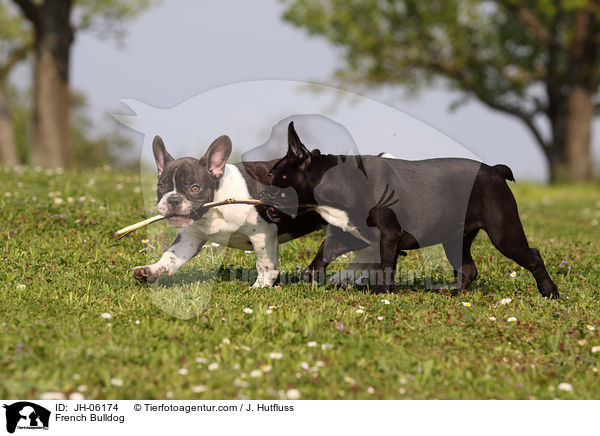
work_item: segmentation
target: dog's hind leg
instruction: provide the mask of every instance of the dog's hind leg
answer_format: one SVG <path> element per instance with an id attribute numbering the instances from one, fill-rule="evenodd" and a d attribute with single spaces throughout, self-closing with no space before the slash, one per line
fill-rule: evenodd
<path id="1" fill-rule="evenodd" d="M 541 256 L 537 249 L 529 247 L 518 213 L 517 206 L 511 192 L 507 187 L 508 195 L 504 192 L 500 207 L 491 209 L 494 213 L 485 213 L 484 227 L 495 247 L 505 256 L 513 260 L 521 266 L 529 270 L 535 278 L 539 292 L 545 297 L 558 298 L 559 294 L 557 287 L 552 280 L 547 271 Z"/>
<path id="2" fill-rule="evenodd" d="M 443 243 L 444 250 L 448 259 L 453 267 L 454 271 L 455 281 L 453 287 L 453 293 L 457 294 L 460 290 L 467 289 L 472 282 L 477 276 L 477 270 L 471 255 L 471 245 L 479 230 L 478 228 L 466 233 L 462 238 L 457 238 Z"/>

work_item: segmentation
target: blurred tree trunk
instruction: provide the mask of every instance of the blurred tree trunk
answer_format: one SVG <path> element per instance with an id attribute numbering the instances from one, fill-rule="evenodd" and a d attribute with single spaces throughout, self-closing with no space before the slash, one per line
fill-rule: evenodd
<path id="1" fill-rule="evenodd" d="M 582 10 L 575 13 L 573 35 L 568 52 L 568 66 L 564 75 L 553 74 L 555 65 L 550 59 L 547 92 L 549 104 L 547 114 L 552 126 L 552 142 L 548 147 L 552 181 L 567 180 L 576 182 L 593 180 L 593 173 L 591 155 L 591 129 L 595 111 L 593 96 L 596 91 L 594 73 L 597 60 L 596 36 L 598 23 L 588 11 Z"/>
<path id="2" fill-rule="evenodd" d="M 580 86 L 576 86 L 567 99 L 567 114 L 565 138 L 566 162 L 567 165 L 566 172 L 567 179 L 575 182 L 592 180 L 591 143 L 591 125 L 595 110 L 593 102 L 590 94 L 587 90 Z"/>
<path id="3" fill-rule="evenodd" d="M 31 149 L 31 164 L 51 168 L 68 166 L 69 158 L 69 61 L 70 49 L 73 39 L 73 30 L 70 23 L 72 0 L 45 0 L 39 5 L 29 0 L 14 0 L 20 7 L 23 13 L 32 24 L 34 29 L 35 72 L 34 81 L 33 138 Z"/>
<path id="4" fill-rule="evenodd" d="M 18 159 L 15 140 L 9 110 L 8 103 L 5 96 L 4 89 L 4 84 L 2 80 L 0 80 L 0 163 L 1 163 L 7 166 L 13 166 L 19 164 Z"/>

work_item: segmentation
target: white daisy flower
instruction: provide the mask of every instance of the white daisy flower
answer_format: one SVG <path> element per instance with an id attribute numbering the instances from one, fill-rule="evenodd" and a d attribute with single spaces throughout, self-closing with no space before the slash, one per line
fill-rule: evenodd
<path id="1" fill-rule="evenodd" d="M 209 245 L 212 247 L 216 247 L 215 248 L 220 246 L 221 245 L 215 242 L 213 242 Z"/>
<path id="2" fill-rule="evenodd" d="M 254 313 L 252 312 L 254 311 L 250 308 L 245 308 L 243 311 L 248 314 Z"/>
<path id="3" fill-rule="evenodd" d="M 370 385 L 367 389 L 367 391 L 369 394 L 373 394 L 375 393 L 375 389 L 371 386 Z"/>
<path id="4" fill-rule="evenodd" d="M 311 341 L 307 343 L 308 347 L 317 347 L 317 345 L 318 345 L 316 341 Z"/>
<path id="5" fill-rule="evenodd" d="M 278 307 L 274 305 L 272 305 L 268 307 L 268 309 L 273 310 L 277 309 Z"/>
<path id="6" fill-rule="evenodd" d="M 377 320 L 381 321 L 385 318 L 383 316 L 377 316 Z"/>
<path id="7" fill-rule="evenodd" d="M 389 300 L 385 299 L 381 299 L 383 300 L 379 300 L 384 304 L 387 305 L 391 304 Z"/>
<path id="8" fill-rule="evenodd" d="M 573 386 L 569 383 L 563 382 L 558 385 L 558 389 L 564 391 L 569 392 L 573 391 Z"/>
<path id="9" fill-rule="evenodd" d="M 188 370 L 187 368 L 180 368 L 178 371 L 179 374 L 182 375 L 187 375 L 189 371 Z"/>
<path id="10" fill-rule="evenodd" d="M 512 271 L 509 275 L 513 278 L 516 277 L 517 274 L 516 271 Z"/>
<path id="11" fill-rule="evenodd" d="M 349 376 L 345 376 L 344 378 L 344 382 L 345 381 L 350 384 L 355 384 L 356 382 L 354 378 L 353 380 L 353 378 Z"/>
<path id="12" fill-rule="evenodd" d="M 358 309 L 357 308 L 356 313 L 360 314 L 364 313 L 364 310 L 360 309 Z"/>
<path id="13" fill-rule="evenodd" d="M 149 243 L 149 239 L 142 239 L 141 242 L 143 244 L 147 244 Z"/>
<path id="14" fill-rule="evenodd" d="M 496 321 L 496 317 L 494 316 L 490 316 L 488 319 L 491 321 Z"/>
<path id="15" fill-rule="evenodd" d="M 230 343 L 230 339 L 228 338 L 224 338 L 223 337 L 222 344 L 227 345 L 231 344 Z"/>
<path id="16" fill-rule="evenodd" d="M 282 358 L 282 353 L 278 352 L 273 352 L 268 356 L 272 359 L 274 359 L 278 360 Z"/>
<path id="17" fill-rule="evenodd" d="M 261 370 L 255 369 L 257 370 L 252 370 L 250 373 L 250 377 L 254 378 L 261 377 L 263 374 Z"/>
<path id="18" fill-rule="evenodd" d="M 516 322 L 517 320 L 517 318 L 515 317 L 509 317 L 507 320 L 507 322 Z"/>
<path id="19" fill-rule="evenodd" d="M 244 345 L 240 345 L 240 348 L 245 351 L 250 351 L 251 349 L 251 347 Z"/>
<path id="20" fill-rule="evenodd" d="M 470 307 L 471 305 L 471 303 L 467 302 L 462 302 L 461 304 L 465 307 Z"/>
<path id="21" fill-rule="evenodd" d="M 80 401 L 85 400 L 85 397 L 82 393 L 78 392 L 72 392 L 69 396 L 69 400 L 71 400 Z"/>
<path id="22" fill-rule="evenodd" d="M 207 359 L 202 357 L 198 357 L 194 360 L 198 363 L 201 364 L 207 363 Z"/>
<path id="23" fill-rule="evenodd" d="M 122 379 L 116 378 L 111 378 L 110 383 L 114 386 L 120 387 L 123 386 L 124 383 Z"/>
<path id="24" fill-rule="evenodd" d="M 234 386 L 238 387 L 247 388 L 249 385 L 249 383 L 238 378 L 237 377 L 234 381 Z"/>
<path id="25" fill-rule="evenodd" d="M 591 348 L 591 352 L 594 353 L 600 352 L 600 346 L 594 346 Z"/>
<path id="26" fill-rule="evenodd" d="M 300 364 L 301 368 L 307 371 L 310 369 L 310 365 L 306 362 L 300 362 Z"/>
<path id="27" fill-rule="evenodd" d="M 316 367 L 321 367 L 325 366 L 325 362 L 321 361 L 316 361 L 315 364 Z"/>
<path id="28" fill-rule="evenodd" d="M 286 392 L 287 399 L 288 398 L 293 400 L 298 399 L 299 399 L 301 395 L 299 390 L 295 389 L 291 389 Z"/>
<path id="29" fill-rule="evenodd" d="M 101 314 L 101 317 L 105 319 L 109 319 L 113 316 L 110 313 L 106 312 Z"/>
<path id="30" fill-rule="evenodd" d="M 271 309 L 267 309 L 266 311 L 266 315 L 267 314 L 269 315 L 273 313 L 273 310 Z"/>
<path id="31" fill-rule="evenodd" d="M 588 330 L 593 331 L 595 331 L 595 327 L 593 325 L 589 324 L 586 326 Z"/>
<path id="32" fill-rule="evenodd" d="M 215 362 L 208 365 L 208 370 L 210 371 L 214 371 L 218 369 L 219 368 L 219 364 Z"/>
<path id="33" fill-rule="evenodd" d="M 584 346 L 586 342 L 586 340 L 578 340 L 577 343 L 580 346 Z"/>
<path id="34" fill-rule="evenodd" d="M 88 388 L 87 387 L 86 385 L 79 385 L 77 389 L 80 392 L 86 392 Z"/>
<path id="35" fill-rule="evenodd" d="M 500 300 L 500 304 L 503 305 L 509 304 L 512 300 L 511 298 L 502 298 L 504 299 Z"/>
<path id="36" fill-rule="evenodd" d="M 203 385 L 196 385 L 191 387 L 192 392 L 197 393 L 201 393 L 206 391 L 207 390 L 207 386 Z"/>
<path id="37" fill-rule="evenodd" d="M 265 372 L 270 372 L 272 370 L 272 366 L 270 365 L 262 365 L 261 368 L 262 371 Z"/>
<path id="38" fill-rule="evenodd" d="M 332 348 L 333 346 L 332 344 L 326 343 L 321 345 L 321 349 L 324 351 Z"/>
<path id="39" fill-rule="evenodd" d="M 18 289 L 22 290 L 26 288 L 26 285 L 24 284 L 19 284 L 18 286 L 17 284 L 17 289 Z"/>

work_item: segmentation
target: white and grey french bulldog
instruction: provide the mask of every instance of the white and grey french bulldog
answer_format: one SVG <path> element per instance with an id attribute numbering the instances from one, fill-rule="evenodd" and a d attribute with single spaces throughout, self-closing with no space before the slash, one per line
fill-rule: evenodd
<path id="1" fill-rule="evenodd" d="M 133 276 L 141 282 L 153 283 L 163 275 L 172 275 L 199 252 L 207 241 L 213 241 L 225 246 L 246 250 L 253 249 L 256 256 L 257 278 L 253 287 L 273 286 L 278 274 L 278 245 L 317 230 L 325 228 L 327 224 L 317 213 L 309 211 L 279 218 L 275 224 L 267 218 L 266 207 L 242 204 L 228 205 L 204 209 L 204 203 L 232 198 L 243 199 L 251 197 L 260 197 L 268 180 L 268 173 L 276 161 L 243 162 L 234 164 L 226 164 L 233 147 L 228 136 L 218 137 L 200 159 L 189 157 L 174 159 L 167 151 L 161 137 L 155 136 L 153 143 L 153 151 L 158 171 L 157 197 L 159 213 L 167 217 L 169 223 L 180 229 L 173 243 L 156 263 L 150 265 L 134 267 Z M 344 245 L 334 240 L 328 240 L 342 252 L 363 248 L 366 244 L 359 240 L 344 238 Z M 320 263 L 323 250 L 319 250 L 314 262 Z"/>

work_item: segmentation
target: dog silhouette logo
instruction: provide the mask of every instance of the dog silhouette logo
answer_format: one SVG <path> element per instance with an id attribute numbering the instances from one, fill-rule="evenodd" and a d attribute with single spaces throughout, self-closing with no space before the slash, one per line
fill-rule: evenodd
<path id="1" fill-rule="evenodd" d="M 51 412 L 43 407 L 31 402 L 22 401 L 7 405 L 2 405 L 6 410 L 6 428 L 9 433 L 14 433 L 16 429 L 48 429 L 50 416 Z"/>

